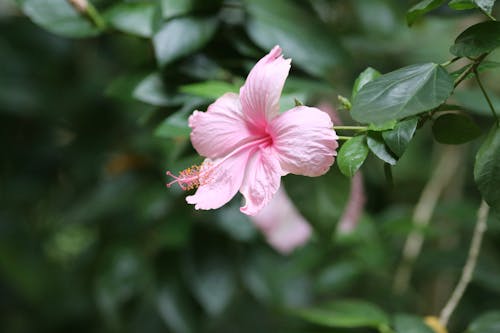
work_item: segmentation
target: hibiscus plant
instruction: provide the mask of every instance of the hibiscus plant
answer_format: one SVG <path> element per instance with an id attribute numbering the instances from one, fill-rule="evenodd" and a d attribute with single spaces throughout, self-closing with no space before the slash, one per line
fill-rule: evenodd
<path id="1" fill-rule="evenodd" d="M 95 265 L 105 272 L 94 280 L 97 308 L 104 320 L 104 331 L 129 331 L 127 312 L 153 319 L 140 322 L 154 332 L 166 328 L 173 333 L 269 331 L 282 328 L 288 332 L 377 332 L 385 333 L 500 332 L 500 265 L 498 251 L 500 204 L 500 119 L 498 82 L 500 23 L 496 21 L 495 0 L 352 1 L 180 0 L 109 1 L 77 0 L 18 0 L 5 7 L 17 15 L 23 15 L 52 35 L 75 40 L 67 48 L 90 43 L 119 46 L 121 59 L 106 90 L 106 99 L 142 113 L 138 126 L 148 134 L 130 145 L 140 148 L 143 141 L 156 143 L 149 158 L 128 154 L 116 155 L 105 163 L 105 174 L 112 178 L 153 163 L 155 180 L 146 184 L 154 205 L 142 210 L 152 224 L 128 229 L 128 235 L 140 234 L 132 246 L 113 244 L 110 257 Z M 54 249 L 74 241 L 82 250 L 99 242 L 101 228 L 75 222 L 76 230 L 56 235 L 44 246 L 49 256 L 68 264 Z M 97 191 L 97 201 L 131 192 L 123 206 L 136 200 L 134 186 Z M 66 215 L 69 220 L 86 221 L 87 209 Z M 491 227 L 491 244 L 482 245 L 487 226 Z M 73 136 L 61 130 L 61 146 Z M 476 288 L 475 299 L 467 300 L 469 290 Z M 166 171 L 166 177 L 155 179 L 158 170 Z M 85 63 L 85 54 L 72 56 Z M 8 332 L 16 332 L 11 321 Z M 488 246 L 483 260 L 481 249 Z"/>

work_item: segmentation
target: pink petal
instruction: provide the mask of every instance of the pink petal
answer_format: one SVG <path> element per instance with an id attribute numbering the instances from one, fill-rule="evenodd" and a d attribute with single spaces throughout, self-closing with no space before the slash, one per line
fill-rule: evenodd
<path id="1" fill-rule="evenodd" d="M 207 158 L 204 162 L 204 169 L 209 170 L 206 175 L 202 178 L 200 186 L 194 195 L 186 197 L 186 201 L 190 204 L 195 204 L 195 209 L 218 209 L 232 199 L 237 192 L 241 185 L 243 180 L 245 167 L 247 163 L 251 150 L 244 149 L 226 158 L 212 161 Z"/>
<path id="2" fill-rule="evenodd" d="M 311 237 L 311 228 L 307 221 L 302 217 L 295 207 L 283 188 L 281 187 L 273 198 L 257 215 L 250 217 L 257 227 L 262 231 L 270 245 L 283 254 L 287 254 L 291 252 L 296 248 L 304 244 Z"/>
<path id="3" fill-rule="evenodd" d="M 320 176 L 327 172 L 334 161 L 334 157 L 338 146 L 336 134 L 329 116 L 324 112 L 316 108 L 300 106 L 292 109 L 278 116 L 270 122 L 269 130 L 274 140 L 273 145 L 279 156 L 282 170 L 286 173 L 290 173 L 308 176 Z"/>
<path id="4" fill-rule="evenodd" d="M 240 191 L 246 199 L 245 206 L 239 209 L 244 213 L 248 215 L 254 215 L 269 202 L 278 189 L 280 184 L 281 170 L 279 162 L 271 147 L 264 148 L 259 146 L 249 159 L 243 182 Z"/>
<path id="5" fill-rule="evenodd" d="M 251 139 L 251 135 L 245 121 L 244 121 L 240 102 L 237 94 L 231 93 L 226 93 L 209 106 L 207 112 L 203 112 L 195 111 L 189 118 L 189 125 L 192 129 L 191 136 L 191 141 L 194 147 L 200 155 L 213 159 L 216 159 L 227 155 L 238 147 Z"/>
<path id="6" fill-rule="evenodd" d="M 265 128 L 268 120 L 276 116 L 279 112 L 279 100 L 284 84 L 289 72 L 291 60 L 283 58 L 281 54 L 282 50 L 279 46 L 276 46 L 255 65 L 249 74 L 244 85 L 240 88 L 240 97 L 243 110 L 249 122 L 259 129 Z"/>

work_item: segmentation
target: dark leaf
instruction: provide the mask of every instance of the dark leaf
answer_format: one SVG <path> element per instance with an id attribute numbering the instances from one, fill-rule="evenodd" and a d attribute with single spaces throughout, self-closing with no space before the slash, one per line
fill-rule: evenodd
<path id="1" fill-rule="evenodd" d="M 490 132 L 477 154 L 474 169 L 474 179 L 485 201 L 494 209 L 499 210 L 500 208 L 500 128 L 495 125 Z"/>
<path id="2" fill-rule="evenodd" d="M 388 148 L 385 143 L 380 133 L 375 132 L 371 132 L 367 137 L 367 144 L 369 148 L 378 158 L 391 165 L 395 165 L 397 161 L 392 152 Z"/>
<path id="3" fill-rule="evenodd" d="M 434 137 L 438 142 L 446 144 L 461 144 L 473 140 L 481 135 L 481 130 L 473 121 L 469 116 L 459 113 L 446 113 L 435 120 L 432 127 L 432 130 Z"/>
<path id="4" fill-rule="evenodd" d="M 497 311 L 491 311 L 484 314 L 479 317 L 472 322 L 467 329 L 465 333 L 495 333 L 500 332 L 500 311 L 496 310 Z"/>
<path id="5" fill-rule="evenodd" d="M 491 52 L 500 46 L 500 22 L 492 21 L 479 23 L 468 28 L 459 35 L 456 39 L 454 45 L 451 46 L 450 51 L 453 54 L 460 57 L 476 57 L 484 53 Z"/>
<path id="6" fill-rule="evenodd" d="M 406 15 L 407 24 L 411 26 L 416 20 L 428 12 L 442 5 L 445 1 L 446 0 L 422 0 L 409 9 Z"/>
<path id="7" fill-rule="evenodd" d="M 154 5 L 150 3 L 121 3 L 113 7 L 104 14 L 104 16 L 110 24 L 112 26 L 116 29 L 130 34 L 142 37 L 151 37 L 152 35 L 154 9 Z"/>
<path id="8" fill-rule="evenodd" d="M 394 321 L 394 326 L 396 333 L 433 333 L 434 331 L 428 326 L 424 322 L 421 318 L 413 315 L 399 314 L 394 317 L 393 323 Z"/>
<path id="9" fill-rule="evenodd" d="M 400 122 L 391 130 L 382 132 L 383 139 L 388 146 L 398 157 L 402 156 L 408 144 L 412 139 L 416 129 L 418 122 L 418 118 L 411 118 Z"/>

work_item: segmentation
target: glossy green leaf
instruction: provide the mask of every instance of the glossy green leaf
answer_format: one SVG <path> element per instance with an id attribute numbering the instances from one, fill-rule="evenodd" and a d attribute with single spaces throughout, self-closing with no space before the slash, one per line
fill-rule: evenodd
<path id="1" fill-rule="evenodd" d="M 195 83 L 187 85 L 181 86 L 180 89 L 181 92 L 196 96 L 208 98 L 214 100 L 220 97 L 224 94 L 229 92 L 238 93 L 239 91 L 239 86 L 223 81 L 204 81 L 206 82 Z"/>
<path id="2" fill-rule="evenodd" d="M 464 10 L 476 8 L 476 5 L 473 0 L 453 0 L 448 3 L 448 5 L 449 7 L 456 10 Z"/>
<path id="3" fill-rule="evenodd" d="M 368 126 L 368 130 L 373 131 L 384 131 L 391 130 L 395 127 L 398 122 L 396 120 L 392 120 L 387 122 L 379 124 L 371 124 Z"/>
<path id="4" fill-rule="evenodd" d="M 357 327 L 378 327 L 388 325 L 388 319 L 385 313 L 373 304 L 364 301 L 350 300 L 341 300 L 339 301 L 330 302 L 320 306 L 303 309 L 298 311 L 297 314 L 302 318 L 312 323 L 323 326 L 332 327 L 354 328 Z"/>
<path id="5" fill-rule="evenodd" d="M 338 153 L 337 160 L 337 164 L 341 172 L 348 177 L 352 177 L 355 173 L 361 166 L 365 160 L 367 156 L 369 151 L 368 147 L 366 143 L 366 136 L 362 135 L 354 137 L 343 143 Z"/>
<path id="6" fill-rule="evenodd" d="M 484 53 L 491 52 L 500 46 L 500 22 L 492 21 L 488 21 L 479 23 L 468 28 L 459 35 L 456 39 L 454 45 L 451 46 L 450 51 L 453 54 L 460 57 L 476 57 Z"/>
<path id="7" fill-rule="evenodd" d="M 123 32 L 142 37 L 152 37 L 153 19 L 155 9 L 153 3 L 122 3 L 112 7 L 111 9 L 105 12 L 104 17 L 112 27 Z"/>
<path id="8" fill-rule="evenodd" d="M 393 325 L 396 333 L 435 333 L 430 327 L 426 325 L 422 318 L 412 315 L 403 314 L 399 314 L 394 317 L 393 321 Z"/>
<path id="9" fill-rule="evenodd" d="M 350 98 L 354 99 L 354 98 L 360 89 L 369 82 L 373 80 L 381 75 L 378 71 L 370 67 L 368 67 L 362 72 L 360 74 L 355 81 L 354 86 L 353 84 L 352 97 Z"/>
<path id="10" fill-rule="evenodd" d="M 79 38 L 95 36 L 99 34 L 100 30 L 96 27 L 86 18 L 80 13 L 66 0 L 25 0 L 22 5 L 23 12 L 35 23 L 41 26 L 51 32 L 66 37 Z"/>
<path id="11" fill-rule="evenodd" d="M 198 50 L 208 43 L 215 33 L 217 26 L 217 20 L 213 18 L 182 17 L 172 19 L 164 23 L 155 34 L 153 38 L 153 42 L 157 61 L 160 66 L 165 66 L 180 58 L 188 55 Z"/>
<path id="12" fill-rule="evenodd" d="M 413 137 L 418 123 L 418 118 L 411 118 L 400 122 L 391 130 L 382 132 L 382 136 L 385 142 L 392 152 L 396 154 L 399 157 L 401 157 L 406 149 L 407 146 Z"/>
<path id="13" fill-rule="evenodd" d="M 465 333 L 496 333 L 500 332 L 500 310 L 491 311 L 484 314 L 479 317 L 472 322 L 468 327 Z"/>
<path id="14" fill-rule="evenodd" d="M 279 43 L 286 58 L 292 58 L 294 64 L 311 74 L 320 77 L 328 77 L 333 69 L 338 66 L 344 56 L 337 39 L 331 32 L 327 32 L 327 27 L 292 2 L 284 0 L 246 0 L 246 7 L 250 15 L 250 19 L 246 27 L 249 35 L 255 43 L 267 51 Z"/>
<path id="15" fill-rule="evenodd" d="M 372 123 L 379 124 L 408 117 L 433 109 L 443 103 L 449 96 L 453 89 L 453 81 L 449 74 L 439 65 L 432 63 L 427 63 L 408 66 L 381 76 L 365 85 L 358 93 L 353 101 L 351 113 L 352 117 L 357 121 L 363 123 Z"/>
<path id="16" fill-rule="evenodd" d="M 461 144 L 472 140 L 480 136 L 482 132 L 478 125 L 467 115 L 459 113 L 447 113 L 437 118 L 433 123 L 432 130 L 434 137 L 438 142 L 446 144 Z"/>
<path id="17" fill-rule="evenodd" d="M 412 25 L 416 20 L 428 12 L 440 6 L 444 3 L 445 3 L 445 0 L 422 0 L 409 9 L 406 15 L 406 20 L 408 24 L 408 25 Z"/>
<path id="18" fill-rule="evenodd" d="M 485 201 L 492 207 L 498 211 L 500 208 L 500 128 L 495 125 L 490 132 L 477 154 L 474 169 L 474 179 Z"/>
<path id="19" fill-rule="evenodd" d="M 383 139 L 381 134 L 376 132 L 371 132 L 367 137 L 367 144 L 369 148 L 378 158 L 391 165 L 395 165 L 397 161 L 396 157 L 393 154 L 388 148 L 385 143 Z"/>

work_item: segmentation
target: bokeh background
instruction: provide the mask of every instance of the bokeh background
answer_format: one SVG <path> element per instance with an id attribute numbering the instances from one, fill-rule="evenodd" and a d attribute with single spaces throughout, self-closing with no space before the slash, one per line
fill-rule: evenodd
<path id="1" fill-rule="evenodd" d="M 355 77 L 369 65 L 383 72 L 418 62 L 445 62 L 453 57 L 447 52 L 455 37 L 468 26 L 483 19 L 477 11 L 456 12 L 445 6 L 408 28 L 403 17 L 411 2 L 391 0 L 225 1 L 92 1 L 108 27 L 102 32 L 62 0 L 0 0 L 0 332 L 376 332 L 369 328 L 331 330 L 303 321 L 293 310 L 332 300 L 358 299 L 373 303 L 389 315 L 408 313 L 418 316 L 437 314 L 453 289 L 465 259 L 480 198 L 472 178 L 473 157 L 483 137 L 462 146 L 437 145 L 428 126 L 419 129 L 407 152 L 393 169 L 393 186 L 388 185 L 381 162 L 371 157 L 363 167 L 367 204 L 355 230 L 343 235 L 335 231 L 349 196 L 349 181 L 335 167 L 323 178 L 286 176 L 283 183 L 295 205 L 315 229 L 309 243 L 285 257 L 270 247 L 248 218 L 239 212 L 240 196 L 218 211 L 196 211 L 185 203 L 182 190 L 165 188 L 165 170 L 177 171 L 200 161 L 189 143 L 186 117 L 195 109 L 203 110 L 222 92 L 238 89 L 252 65 L 277 43 L 283 47 L 285 56 L 293 59 L 291 74 L 285 88 L 282 108 L 289 108 L 295 98 L 312 105 L 322 102 L 338 108 L 337 94 L 349 97 Z M 444 189 L 429 227 L 423 230 L 426 240 L 408 288 L 401 293 L 393 292 L 394 276 L 411 223 L 414 207 L 437 165 L 444 158 L 458 159 L 458 167 Z M 451 332 L 462 332 L 471 320 L 488 310 L 500 309 L 500 223 L 491 218 L 477 269 L 472 283 L 451 322 Z M 486 105 L 474 83 L 467 84 L 452 98 L 468 108 L 483 129 L 491 122 Z M 498 107 L 500 103 L 498 72 L 492 70 L 483 77 Z M 346 124 L 351 123 L 345 111 L 338 111 Z"/>

